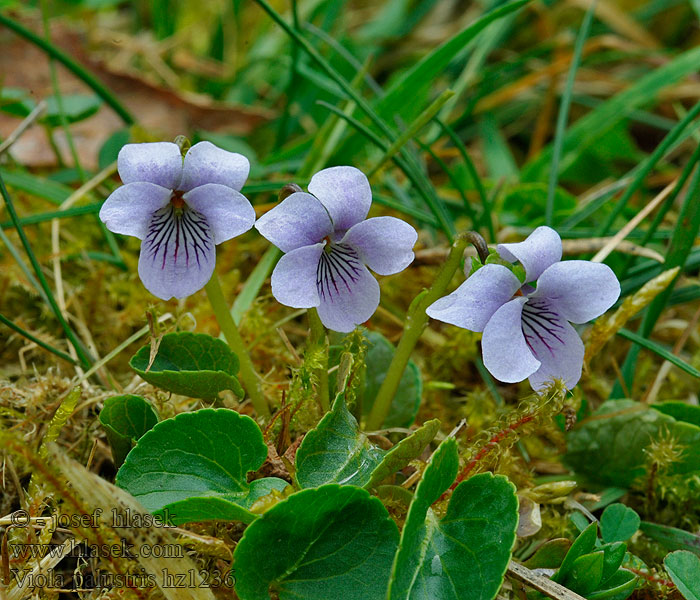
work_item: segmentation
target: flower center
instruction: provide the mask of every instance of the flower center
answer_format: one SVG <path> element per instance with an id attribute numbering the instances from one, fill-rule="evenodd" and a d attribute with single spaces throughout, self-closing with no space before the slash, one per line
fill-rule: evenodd
<path id="1" fill-rule="evenodd" d="M 173 191 L 171 196 L 170 203 L 177 209 L 181 209 L 185 206 L 185 202 L 183 197 L 185 192 L 178 190 Z"/>

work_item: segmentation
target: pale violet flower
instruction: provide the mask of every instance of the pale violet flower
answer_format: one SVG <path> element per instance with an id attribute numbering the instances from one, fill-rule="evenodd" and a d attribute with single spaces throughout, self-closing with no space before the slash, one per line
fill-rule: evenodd
<path id="1" fill-rule="evenodd" d="M 206 141 L 193 145 L 183 158 L 179 145 L 169 142 L 126 144 L 118 154 L 118 171 L 124 185 L 118 188 L 106 199 L 99 213 L 100 218 L 110 231 L 136 237 L 142 240 L 138 269 L 141 280 L 150 292 L 161 299 L 183 298 L 196 292 L 206 284 L 213 274 L 216 256 L 215 246 L 252 228 L 256 212 L 240 191 L 249 173 L 249 162 L 244 156 L 223 150 Z"/>
<path id="2" fill-rule="evenodd" d="M 413 247 L 417 239 L 416 230 L 402 220 L 388 216 L 366 219 L 372 201 L 370 185 L 365 175 L 354 167 L 338 166 L 325 169 L 315 174 L 308 185 L 309 193 L 295 192 L 259 219 L 255 226 L 262 235 L 285 253 L 276 266 L 271 276 L 272 293 L 281 304 L 296 308 L 316 308 L 323 324 L 334 331 L 349 332 L 357 325 L 369 319 L 378 307 L 380 294 L 379 284 L 366 267 L 381 275 L 389 275 L 404 270 L 414 259 Z"/>
<path id="3" fill-rule="evenodd" d="M 562 244 L 559 236 L 551 227 L 538 227 L 524 242 L 499 244 L 497 249 L 501 258 L 509 262 L 519 261 L 526 272 L 525 286 L 506 265 L 487 264 L 475 271 L 457 290 L 433 303 L 426 311 L 432 318 L 478 332 L 483 332 L 482 349 L 484 364 L 495 378 L 504 382 L 518 382 L 528 378 L 533 389 L 540 390 L 555 378 L 562 380 L 568 390 L 580 380 L 585 347 L 571 323 L 585 323 L 602 314 L 615 303 L 620 294 L 620 285 L 613 271 L 607 265 L 581 260 L 562 261 Z"/>

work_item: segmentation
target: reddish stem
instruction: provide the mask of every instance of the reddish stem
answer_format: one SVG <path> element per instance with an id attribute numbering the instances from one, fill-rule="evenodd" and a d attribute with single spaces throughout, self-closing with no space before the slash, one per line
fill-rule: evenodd
<path id="1" fill-rule="evenodd" d="M 439 500 L 445 499 L 462 481 L 468 477 L 471 472 L 483 458 L 493 450 L 504 439 L 511 433 L 530 421 L 534 420 L 535 416 L 533 413 L 522 417 L 517 421 L 508 426 L 494 435 L 474 456 L 465 466 L 449 489 L 443 493 Z"/>

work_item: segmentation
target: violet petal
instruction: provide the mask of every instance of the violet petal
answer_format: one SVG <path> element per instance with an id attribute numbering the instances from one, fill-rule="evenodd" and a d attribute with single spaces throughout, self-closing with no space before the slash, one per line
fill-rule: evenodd
<path id="1" fill-rule="evenodd" d="M 187 297 L 202 288 L 211 278 L 215 266 L 216 252 L 212 233 L 205 217 L 201 214 L 191 209 L 182 210 L 179 214 L 171 204 L 155 212 L 149 224 L 148 234 L 142 242 L 138 268 L 139 275 L 146 288 L 157 297 L 168 301 L 171 297 L 182 298 Z"/>
<path id="2" fill-rule="evenodd" d="M 213 238 L 215 244 L 219 244 L 243 233 L 252 228 L 255 221 L 255 211 L 247 198 L 237 191 L 224 185 L 215 183 L 210 183 L 195 188 L 184 194 L 183 198 L 189 207 L 204 215 L 210 227 Z"/>
<path id="3" fill-rule="evenodd" d="M 317 274 L 319 259 L 326 243 L 319 243 L 313 245 L 305 246 L 292 250 L 281 257 L 272 273 L 271 282 L 273 296 L 282 304 L 296 308 L 309 308 L 319 306 L 320 300 L 317 285 Z"/>
<path id="4" fill-rule="evenodd" d="M 146 236 L 149 223 L 154 212 L 169 204 L 171 194 L 171 190 L 152 183 L 144 182 L 132 182 L 117 188 L 105 201 L 100 209 L 99 216 L 109 230 L 115 233 L 133 236 L 142 239 Z"/>
<path id="5" fill-rule="evenodd" d="M 311 179 L 308 185 L 308 191 L 318 198 L 328 211 L 332 220 L 336 232 L 344 232 L 367 217 L 372 200 L 371 189 L 367 177 L 360 171 L 354 167 L 346 166 L 336 166 L 319 171 Z"/>
<path id="6" fill-rule="evenodd" d="M 124 184 L 136 182 L 149 182 L 172 190 L 177 189 L 182 177 L 183 161 L 180 149 L 177 145 L 171 142 L 154 142 L 148 143 L 128 144 L 122 147 L 118 155 L 118 172 Z"/>
<path id="7" fill-rule="evenodd" d="M 411 225 L 397 218 L 387 216 L 367 219 L 352 226 L 343 238 L 341 244 L 351 245 L 358 253 L 362 261 L 374 271 L 381 275 L 390 275 L 404 270 L 414 259 L 413 247 L 417 240 L 417 233 Z"/>
<path id="8" fill-rule="evenodd" d="M 320 302 L 318 313 L 323 324 L 330 329 L 340 332 L 349 332 L 372 316 L 379 305 L 380 291 L 378 283 L 361 261 L 357 253 L 349 246 L 334 244 L 329 251 L 323 251 L 320 256 L 316 279 Z"/>
<path id="9" fill-rule="evenodd" d="M 554 306 L 541 299 L 535 299 L 531 297 L 523 308 L 522 319 L 522 328 L 528 344 L 536 358 L 541 362 L 541 366 L 529 378 L 532 388 L 539 391 L 555 378 L 561 379 L 568 390 L 573 388 L 580 378 L 581 374 L 584 354 L 584 346 L 577 332 L 557 310 Z"/>
<path id="10" fill-rule="evenodd" d="M 560 237 L 556 231 L 546 226 L 540 226 L 533 231 L 523 242 L 500 244 L 496 248 L 502 258 L 511 262 L 520 261 L 526 271 L 526 282 L 536 281 L 547 268 L 561 259 L 562 255 L 562 246 Z"/>
<path id="11" fill-rule="evenodd" d="M 287 197 L 280 203 L 257 220 L 255 227 L 264 237 L 285 253 L 298 248 L 318 243 L 333 232 L 333 226 L 326 210 L 316 197 L 304 192 L 296 192 Z"/>
<path id="12" fill-rule="evenodd" d="M 575 323 L 585 323 L 601 315 L 613 305 L 619 297 L 621 288 L 618 280 L 613 271 L 607 265 L 583 260 L 572 260 L 557 263 L 547 268 L 537 281 L 537 290 L 529 297 L 545 299 L 568 321 Z"/>
<path id="13" fill-rule="evenodd" d="M 517 297 L 500 307 L 493 315 L 485 326 L 482 341 L 482 349 L 484 364 L 491 374 L 497 379 L 503 382 L 512 383 L 522 381 L 536 371 L 540 366 L 540 361 L 534 356 L 532 351 L 526 342 L 521 321 L 521 317 L 524 305 L 528 299 L 524 297 Z"/>
<path id="14" fill-rule="evenodd" d="M 518 278 L 505 266 L 496 264 L 487 264 L 476 271 L 452 293 L 438 300 L 429 306 L 426 312 L 432 318 L 477 332 L 483 331 L 485 327 L 496 311 L 511 299 L 520 286 Z"/>
<path id="15" fill-rule="evenodd" d="M 212 183 L 224 185 L 237 191 L 241 190 L 249 174 L 250 166 L 248 159 L 240 154 L 224 150 L 207 141 L 202 141 L 192 146 L 185 156 L 183 174 L 179 189 L 185 191 L 207 184 Z"/>

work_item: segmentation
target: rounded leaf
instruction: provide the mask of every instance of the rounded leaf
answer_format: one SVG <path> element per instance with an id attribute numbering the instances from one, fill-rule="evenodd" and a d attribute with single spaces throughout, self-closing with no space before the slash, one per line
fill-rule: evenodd
<path id="1" fill-rule="evenodd" d="M 144 380 L 167 391 L 194 398 L 214 398 L 222 390 L 230 390 L 242 397 L 244 393 L 235 375 L 239 368 L 239 362 L 237 357 L 224 342 L 209 335 L 186 332 L 168 333 L 162 337 L 156 356 L 149 368 L 151 353 L 151 346 L 144 346 L 131 358 L 130 365 Z"/>
<path id="2" fill-rule="evenodd" d="M 157 413 L 146 399 L 137 395 L 120 395 L 108 398 L 105 402 L 99 416 L 100 422 L 105 429 L 112 452 L 115 465 L 119 467 L 123 462 L 134 443 L 157 424 L 159 420 Z"/>
<path id="3" fill-rule="evenodd" d="M 236 591 L 241 600 L 269 600 L 271 591 L 281 600 L 325 600 L 336 598 L 347 600 L 384 600 L 392 562 L 398 542 L 398 529 L 381 502 L 360 488 L 333 484 L 298 492 L 271 508 L 247 528 L 234 553 L 234 566 L 237 580 Z"/>
<path id="4" fill-rule="evenodd" d="M 203 510 L 194 518 L 194 510 L 202 498 L 216 498 L 245 506 L 249 506 L 251 487 L 247 481 L 247 473 L 259 469 L 267 456 L 267 450 L 260 429 L 253 419 L 228 409 L 204 409 L 189 413 L 184 413 L 158 424 L 141 438 L 117 473 L 116 484 L 130 493 L 150 512 L 161 511 L 169 506 L 173 523 L 185 522 L 172 508 L 173 504 L 191 499 L 194 505 L 186 507 L 187 521 L 215 518 Z"/>

